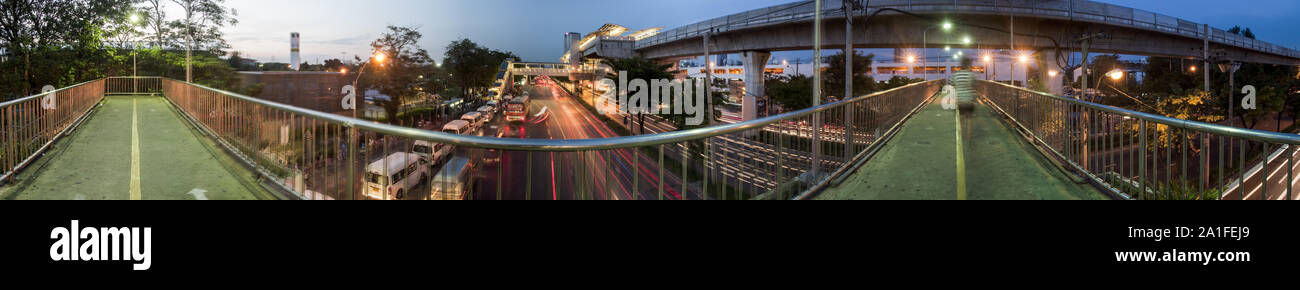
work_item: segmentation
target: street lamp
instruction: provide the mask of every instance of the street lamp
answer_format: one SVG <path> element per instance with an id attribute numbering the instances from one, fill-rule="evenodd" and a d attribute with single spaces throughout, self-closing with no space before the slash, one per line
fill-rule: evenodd
<path id="1" fill-rule="evenodd" d="M 133 92 L 138 93 L 138 61 L 137 52 L 139 47 L 139 43 L 134 39 L 134 35 L 132 34 L 131 38 L 133 41 L 132 57 L 133 59 Z M 140 22 L 140 18 L 138 14 L 134 13 L 130 13 L 129 17 L 129 21 L 131 25 L 131 32 L 134 32 L 136 27 Z"/>
<path id="2" fill-rule="evenodd" d="M 1124 76 L 1123 72 L 1119 70 L 1115 70 L 1111 72 L 1110 71 L 1109 75 L 1112 80 L 1117 81 L 1122 80 Z"/>
<path id="3" fill-rule="evenodd" d="M 353 86 L 354 90 L 358 90 L 359 82 L 360 77 L 364 74 L 365 69 L 372 61 L 368 61 L 360 67 L 358 71 L 358 75 L 354 81 Z M 361 103 L 354 99 L 353 118 L 358 118 L 358 112 L 361 107 L 361 104 L 364 104 L 364 93 L 362 93 Z M 378 62 L 382 64 L 386 58 L 386 54 L 376 51 L 372 57 L 373 62 Z"/>
<path id="4" fill-rule="evenodd" d="M 972 40 L 970 36 L 965 36 L 963 39 L 963 44 L 968 45 L 970 45 L 972 42 Z"/>
<path id="5" fill-rule="evenodd" d="M 1235 123 L 1233 119 L 1235 112 L 1236 101 L 1235 94 L 1235 72 L 1239 70 L 1242 64 L 1240 62 L 1232 61 L 1228 61 L 1228 62 L 1217 64 L 1221 71 L 1229 74 L 1229 90 L 1228 88 L 1229 98 L 1228 107 L 1229 114 L 1228 119 L 1230 126 Z"/>
<path id="6" fill-rule="evenodd" d="M 929 71 L 928 64 L 928 32 L 933 29 L 941 27 L 946 33 L 952 29 L 952 23 L 948 21 L 941 23 L 943 24 L 928 27 L 927 29 L 923 31 L 923 54 L 922 59 L 924 76 L 923 77 L 927 82 L 928 80 Z M 946 47 L 945 50 L 946 51 L 950 49 L 950 47 Z"/>

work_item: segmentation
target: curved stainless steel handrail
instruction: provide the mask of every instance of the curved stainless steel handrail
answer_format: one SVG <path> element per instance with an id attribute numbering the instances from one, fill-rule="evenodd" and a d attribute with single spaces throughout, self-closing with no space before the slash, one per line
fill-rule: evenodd
<path id="1" fill-rule="evenodd" d="M 1226 126 L 1186 120 L 1145 113 L 1064 97 L 994 82 L 981 81 L 987 83 L 1013 89 L 1026 93 L 1033 94 L 1095 109 L 1169 126 L 1180 129 L 1187 129 L 1215 134 L 1252 140 L 1294 145 L 1300 145 L 1300 135 L 1287 134 Z"/>
<path id="2" fill-rule="evenodd" d="M 173 81 L 187 84 L 286 112 L 304 115 L 330 123 L 414 139 L 475 148 L 522 151 L 572 152 L 630 148 L 677 143 L 729 134 L 762 127 L 782 121 L 811 115 L 897 91 L 938 81 L 922 82 L 854 98 L 797 111 L 739 123 L 659 134 L 597 139 L 576 139 L 560 140 L 538 139 L 509 139 L 458 135 L 390 125 L 315 111 L 268 101 L 178 80 L 168 79 Z"/>

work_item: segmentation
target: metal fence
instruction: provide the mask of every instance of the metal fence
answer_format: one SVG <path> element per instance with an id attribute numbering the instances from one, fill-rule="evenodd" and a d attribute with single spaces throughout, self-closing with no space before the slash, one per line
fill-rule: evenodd
<path id="1" fill-rule="evenodd" d="M 0 128 L 4 128 L 0 135 L 4 140 L 0 150 L 0 162 L 3 162 L 4 174 L 0 180 L 9 181 L 17 171 L 30 164 L 33 160 L 44 152 L 59 138 L 63 136 L 82 121 L 87 115 L 103 98 L 105 89 L 105 80 L 100 79 L 57 90 L 0 103 Z"/>
<path id="2" fill-rule="evenodd" d="M 104 79 L 105 83 L 105 95 L 156 95 L 162 93 L 162 79 L 157 77 L 109 77 Z"/>
<path id="3" fill-rule="evenodd" d="M 502 136 L 478 136 L 472 128 L 464 134 L 453 134 L 360 120 L 275 103 L 171 79 L 161 79 L 163 92 L 186 116 L 266 176 L 304 199 L 617 199 L 622 200 L 791 198 L 826 181 L 827 177 L 873 145 L 940 89 L 942 81 L 920 83 L 849 100 L 741 123 L 660 134 L 613 138 L 556 140 L 528 139 L 508 135 L 528 128 L 504 128 Z M 814 117 L 825 120 L 820 135 L 837 137 L 813 139 Z M 600 122 L 583 118 L 571 122 Z M 811 174 L 815 163 L 820 174 Z"/>
<path id="4" fill-rule="evenodd" d="M 1171 118 L 1042 93 L 998 83 L 981 81 L 977 88 L 995 108 L 1007 116 L 1051 155 L 1067 162 L 1069 167 L 1123 198 L 1144 199 L 1294 199 L 1296 145 L 1300 144 L 1300 136 L 1295 135 L 1251 130 Z"/>

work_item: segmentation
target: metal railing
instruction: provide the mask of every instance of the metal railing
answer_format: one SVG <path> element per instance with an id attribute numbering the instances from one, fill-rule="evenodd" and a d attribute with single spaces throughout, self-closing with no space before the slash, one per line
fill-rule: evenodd
<path id="1" fill-rule="evenodd" d="M 876 0 L 869 2 L 871 9 L 891 8 L 916 13 L 932 13 L 960 11 L 964 13 L 1004 15 L 1011 13 L 1020 16 L 1089 22 L 1157 31 L 1198 39 L 1205 38 L 1202 25 L 1191 21 L 1147 11 L 1092 1 L 1078 0 L 1023 1 L 1001 0 Z M 711 31 L 723 32 L 812 20 L 814 10 L 810 0 L 786 4 L 747 11 L 662 31 L 657 35 L 637 41 L 635 45 L 636 49 L 687 39 L 697 38 Z M 1210 42 L 1234 46 L 1266 53 L 1300 58 L 1300 51 L 1212 28 L 1209 34 Z M 830 18 L 843 17 L 842 3 L 838 1 L 827 1 L 823 6 L 823 15 Z"/>
<path id="2" fill-rule="evenodd" d="M 4 140 L 0 150 L 0 160 L 4 167 L 4 174 L 0 181 L 9 182 L 15 173 L 28 165 L 45 151 L 58 139 L 77 126 L 103 98 L 105 89 L 105 80 L 101 79 L 79 84 L 65 88 L 0 103 L 0 136 Z"/>
<path id="3" fill-rule="evenodd" d="M 1123 198 L 1142 199 L 1294 199 L 1296 145 L 1300 145 L 1300 136 L 1203 123 L 1138 112 L 1029 90 L 993 82 L 980 81 L 976 87 L 995 109 L 1007 116 L 1038 145 L 1092 182 Z"/>
<path id="4" fill-rule="evenodd" d="M 280 104 L 171 79 L 161 79 L 164 95 L 188 118 L 267 177 L 304 199 L 714 199 L 791 198 L 823 182 L 846 163 L 877 143 L 885 133 L 896 127 L 940 89 L 941 81 L 920 83 L 830 104 L 741 123 L 651 135 L 609 138 L 556 140 L 523 138 L 509 134 L 528 130 L 527 126 L 503 128 L 501 138 L 449 134 L 348 118 Z M 823 134 L 843 137 L 818 141 L 808 138 L 814 116 L 824 119 Z M 811 176 L 813 147 L 821 147 L 820 176 Z M 575 116 L 569 122 L 581 122 L 600 132 L 599 120 Z M 435 147 L 425 152 L 422 147 Z"/>
<path id="5" fill-rule="evenodd" d="M 162 79 L 157 77 L 109 77 L 104 79 L 106 83 L 105 86 L 105 94 L 110 95 L 156 95 L 162 93 Z"/>

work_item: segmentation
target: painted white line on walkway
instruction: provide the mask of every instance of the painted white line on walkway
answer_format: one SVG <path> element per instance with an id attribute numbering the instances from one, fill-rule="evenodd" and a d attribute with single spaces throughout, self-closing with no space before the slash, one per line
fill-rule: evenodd
<path id="1" fill-rule="evenodd" d="M 135 97 L 132 100 L 132 140 L 131 138 L 132 151 L 130 185 L 130 200 L 142 200 L 141 191 L 140 160 L 140 146 L 138 124 L 137 103 Z"/>

